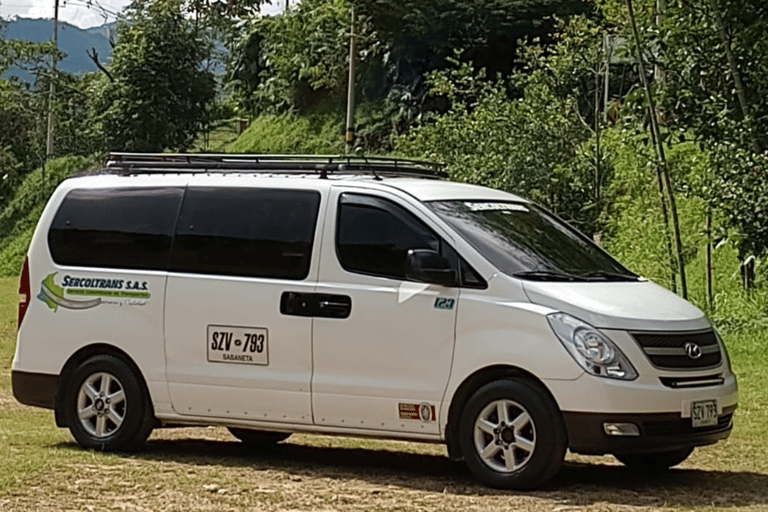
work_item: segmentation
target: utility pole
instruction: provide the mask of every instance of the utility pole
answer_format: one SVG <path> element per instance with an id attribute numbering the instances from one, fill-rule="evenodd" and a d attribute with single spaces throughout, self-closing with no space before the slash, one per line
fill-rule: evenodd
<path id="1" fill-rule="evenodd" d="M 285 13 L 287 13 L 289 9 L 289 0 L 286 0 L 285 3 Z"/>
<path id="2" fill-rule="evenodd" d="M 349 70 L 347 108 L 346 133 L 346 149 L 348 154 L 352 154 L 355 138 L 354 116 L 355 102 L 355 52 L 355 18 L 354 7 L 352 7 L 351 18 L 350 41 Z"/>
<path id="3" fill-rule="evenodd" d="M 50 77 L 49 98 L 49 106 L 46 145 L 46 161 L 50 159 L 54 155 L 53 138 L 54 126 L 55 122 L 54 115 L 54 100 L 56 89 L 55 77 L 57 64 L 57 53 L 52 54 L 52 69 Z M 54 0 L 55 5 L 54 20 L 54 25 L 53 40 L 55 52 L 58 52 L 58 26 L 59 4 L 59 0 Z"/>

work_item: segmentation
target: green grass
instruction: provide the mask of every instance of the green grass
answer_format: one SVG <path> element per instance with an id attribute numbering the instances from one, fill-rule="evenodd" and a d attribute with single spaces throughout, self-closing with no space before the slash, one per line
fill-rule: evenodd
<path id="1" fill-rule="evenodd" d="M 15 349 L 16 322 L 18 311 L 18 281 L 14 279 L 0 279 L 0 392 L 8 394 L 10 390 L 9 372 Z"/>
<path id="2" fill-rule="evenodd" d="M 272 115 L 261 115 L 254 119 L 246 131 L 233 143 L 227 147 L 227 152 L 234 153 L 289 154 L 341 154 L 344 150 L 343 120 L 340 114 L 319 112 L 305 116 L 298 116 L 294 114 Z"/>

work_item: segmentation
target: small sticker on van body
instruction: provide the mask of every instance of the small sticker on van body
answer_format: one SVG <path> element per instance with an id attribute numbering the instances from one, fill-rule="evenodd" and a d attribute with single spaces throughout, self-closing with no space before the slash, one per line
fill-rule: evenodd
<path id="1" fill-rule="evenodd" d="M 437 297 L 434 304 L 434 309 L 449 310 L 453 310 L 455 305 L 455 299 L 451 298 L 445 298 Z"/>

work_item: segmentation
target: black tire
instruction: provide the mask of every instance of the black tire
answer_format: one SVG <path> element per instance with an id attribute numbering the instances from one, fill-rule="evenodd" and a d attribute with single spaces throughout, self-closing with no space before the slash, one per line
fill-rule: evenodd
<path id="1" fill-rule="evenodd" d="M 148 394 L 140 378 L 123 360 L 111 355 L 97 355 L 83 362 L 75 370 L 65 387 L 63 406 L 65 419 L 72 435 L 79 444 L 85 448 L 106 451 L 135 449 L 143 445 L 153 428 L 154 418 Z"/>
<path id="2" fill-rule="evenodd" d="M 291 433 L 254 430 L 242 428 L 228 427 L 229 432 L 236 438 L 245 444 L 255 447 L 267 447 L 278 443 L 285 440 L 291 436 Z"/>
<path id="3" fill-rule="evenodd" d="M 693 446 L 680 449 L 662 452 L 639 453 L 627 454 L 614 454 L 614 457 L 627 467 L 638 472 L 646 472 L 651 473 L 666 470 L 679 464 L 686 460 L 694 450 Z"/>
<path id="4" fill-rule="evenodd" d="M 510 378 L 489 383 L 476 391 L 468 400 L 463 410 L 459 425 L 459 440 L 466 464 L 479 481 L 490 487 L 521 490 L 536 488 L 554 477 L 562 465 L 567 447 L 567 436 L 560 411 L 548 393 L 534 382 L 519 378 Z M 503 421 L 500 414 L 506 414 L 507 418 Z"/>

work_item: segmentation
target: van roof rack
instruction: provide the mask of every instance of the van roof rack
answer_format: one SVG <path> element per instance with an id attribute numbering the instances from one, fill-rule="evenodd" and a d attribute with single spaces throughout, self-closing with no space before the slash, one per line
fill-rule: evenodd
<path id="1" fill-rule="evenodd" d="M 382 176 L 415 176 L 438 179 L 448 177 L 443 165 L 425 161 L 395 158 L 353 156 L 231 154 L 205 154 L 185 153 L 181 154 L 151 153 L 126 153 L 112 152 L 106 166 L 107 170 L 123 175 L 166 173 L 265 173 L 288 174 L 318 174 L 324 179 L 331 175 L 359 175 L 372 174 L 377 180 Z"/>

